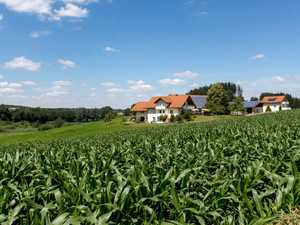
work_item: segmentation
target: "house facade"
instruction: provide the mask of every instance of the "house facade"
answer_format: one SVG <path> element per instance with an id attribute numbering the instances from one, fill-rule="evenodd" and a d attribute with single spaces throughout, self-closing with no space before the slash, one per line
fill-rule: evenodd
<path id="1" fill-rule="evenodd" d="M 281 110 L 291 110 L 289 103 L 285 96 L 267 96 L 269 97 L 264 97 L 262 101 L 261 102 L 263 105 L 263 112 L 266 112 L 266 110 L 268 106 L 269 105 L 271 109 L 271 112 L 276 112 L 280 111 L 280 106 L 281 108 Z"/>
<path id="2" fill-rule="evenodd" d="M 153 97 L 147 102 L 139 102 L 130 110 L 136 113 L 136 120 L 139 120 L 141 122 L 146 122 L 150 123 L 153 122 L 160 123 L 164 122 L 160 120 L 160 116 L 165 115 L 167 116 L 167 120 L 168 122 L 173 114 L 175 116 L 181 114 L 185 111 L 193 111 L 197 109 L 196 105 L 192 99 L 190 95 L 171 95 L 167 96 L 163 96 Z"/>

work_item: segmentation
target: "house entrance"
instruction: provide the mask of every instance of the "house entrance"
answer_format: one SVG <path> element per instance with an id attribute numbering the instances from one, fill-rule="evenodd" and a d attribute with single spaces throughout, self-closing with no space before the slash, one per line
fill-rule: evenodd
<path id="1" fill-rule="evenodd" d="M 140 117 L 140 122 L 144 122 L 145 121 L 145 117 Z"/>

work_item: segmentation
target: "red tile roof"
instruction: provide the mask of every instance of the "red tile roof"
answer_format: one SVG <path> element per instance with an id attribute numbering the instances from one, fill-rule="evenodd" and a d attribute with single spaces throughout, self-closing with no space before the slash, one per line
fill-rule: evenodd
<path id="1" fill-rule="evenodd" d="M 262 103 L 280 103 L 284 101 L 285 97 L 286 96 L 267 96 L 266 98 L 265 96 L 261 102 Z"/>
<path id="2" fill-rule="evenodd" d="M 181 108 L 187 100 L 192 102 L 192 104 L 194 104 L 189 95 L 176 95 L 172 96 L 172 95 L 170 96 L 159 96 L 153 97 L 148 101 L 150 102 L 139 102 L 130 110 L 133 111 L 145 111 L 148 109 L 153 109 L 156 107 L 156 103 L 160 100 L 162 100 L 169 104 L 168 108 Z"/>

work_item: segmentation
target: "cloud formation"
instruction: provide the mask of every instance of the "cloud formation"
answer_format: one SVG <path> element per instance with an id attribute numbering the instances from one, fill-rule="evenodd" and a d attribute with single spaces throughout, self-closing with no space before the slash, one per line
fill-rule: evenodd
<path id="1" fill-rule="evenodd" d="M 187 84 L 186 81 L 178 79 L 164 79 L 160 80 L 157 82 L 164 86 L 175 85 L 183 85 Z"/>
<path id="2" fill-rule="evenodd" d="M 34 38 L 37 38 L 41 36 L 45 36 L 51 34 L 51 32 L 49 31 L 37 31 L 35 32 L 31 32 L 30 36 Z"/>
<path id="3" fill-rule="evenodd" d="M 258 59 L 265 58 L 264 54 L 260 54 L 256 55 L 252 57 L 250 57 L 251 60 Z"/>
<path id="4" fill-rule="evenodd" d="M 73 62 L 69 60 L 66 60 L 58 59 L 57 63 L 60 64 L 64 65 L 60 68 L 62 69 L 71 68 L 76 66 L 77 65 Z"/>
<path id="5" fill-rule="evenodd" d="M 56 81 L 52 83 L 55 85 L 58 86 L 68 86 L 73 84 L 69 81 Z"/>
<path id="6" fill-rule="evenodd" d="M 71 3 L 68 3 L 64 6 L 66 7 L 62 7 L 58 10 L 54 9 L 55 15 L 53 18 L 55 19 L 53 20 L 58 20 L 62 17 L 77 17 L 75 18 L 87 17 L 89 13 L 89 12 L 86 8 L 82 8 L 78 6 Z"/>
<path id="7" fill-rule="evenodd" d="M 34 62 L 22 56 L 23 57 L 14 58 L 12 61 L 6 62 L 2 65 L 0 67 L 4 68 L 5 69 L 23 69 L 31 71 L 35 71 L 39 69 L 41 67 L 41 63 L 39 62 Z"/>
<path id="8" fill-rule="evenodd" d="M 174 73 L 173 75 L 178 77 L 187 78 L 195 78 L 199 76 L 200 76 L 200 74 L 193 72 L 192 72 L 188 70 L 188 71 L 183 72 L 179 73 Z"/>
<path id="9" fill-rule="evenodd" d="M 0 14 L 0 23 L 4 18 L 3 14 Z"/>
<path id="10" fill-rule="evenodd" d="M 196 88 L 200 87 L 200 85 L 195 83 L 192 84 L 188 86 L 191 88 Z"/>
<path id="11" fill-rule="evenodd" d="M 110 87 L 115 86 L 119 86 L 119 84 L 117 84 L 110 82 L 103 82 L 105 83 L 100 83 L 100 85 Z"/>
<path id="12" fill-rule="evenodd" d="M 106 48 L 102 48 L 102 51 L 107 51 L 116 52 L 120 52 L 120 50 L 118 49 L 113 48 L 109 47 L 104 47 Z"/>
<path id="13" fill-rule="evenodd" d="M 19 83 L 23 84 L 28 85 L 36 85 L 36 83 L 32 81 L 22 81 Z"/>
<path id="14" fill-rule="evenodd" d="M 270 78 L 270 81 L 274 83 L 277 83 L 286 81 L 286 79 L 280 76 L 277 76 Z"/>

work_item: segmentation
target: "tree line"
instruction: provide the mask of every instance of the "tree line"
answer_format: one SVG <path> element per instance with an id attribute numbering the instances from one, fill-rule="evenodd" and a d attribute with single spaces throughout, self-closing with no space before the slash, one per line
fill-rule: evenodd
<path id="1" fill-rule="evenodd" d="M 32 123 L 38 121 L 41 123 L 45 123 L 49 121 L 53 121 L 60 118 L 67 122 L 85 122 L 103 120 L 109 113 L 109 117 L 112 117 L 112 115 L 117 115 L 117 112 L 123 112 L 124 115 L 127 116 L 131 115 L 130 109 L 128 108 L 124 110 L 115 110 L 108 106 L 103 107 L 98 109 L 96 108 L 92 109 L 88 109 L 83 107 L 71 109 L 60 108 L 52 109 L 48 108 L 16 106 L 2 105 L 0 107 L 0 120 L 18 122 L 23 121 L 27 121 Z"/>

